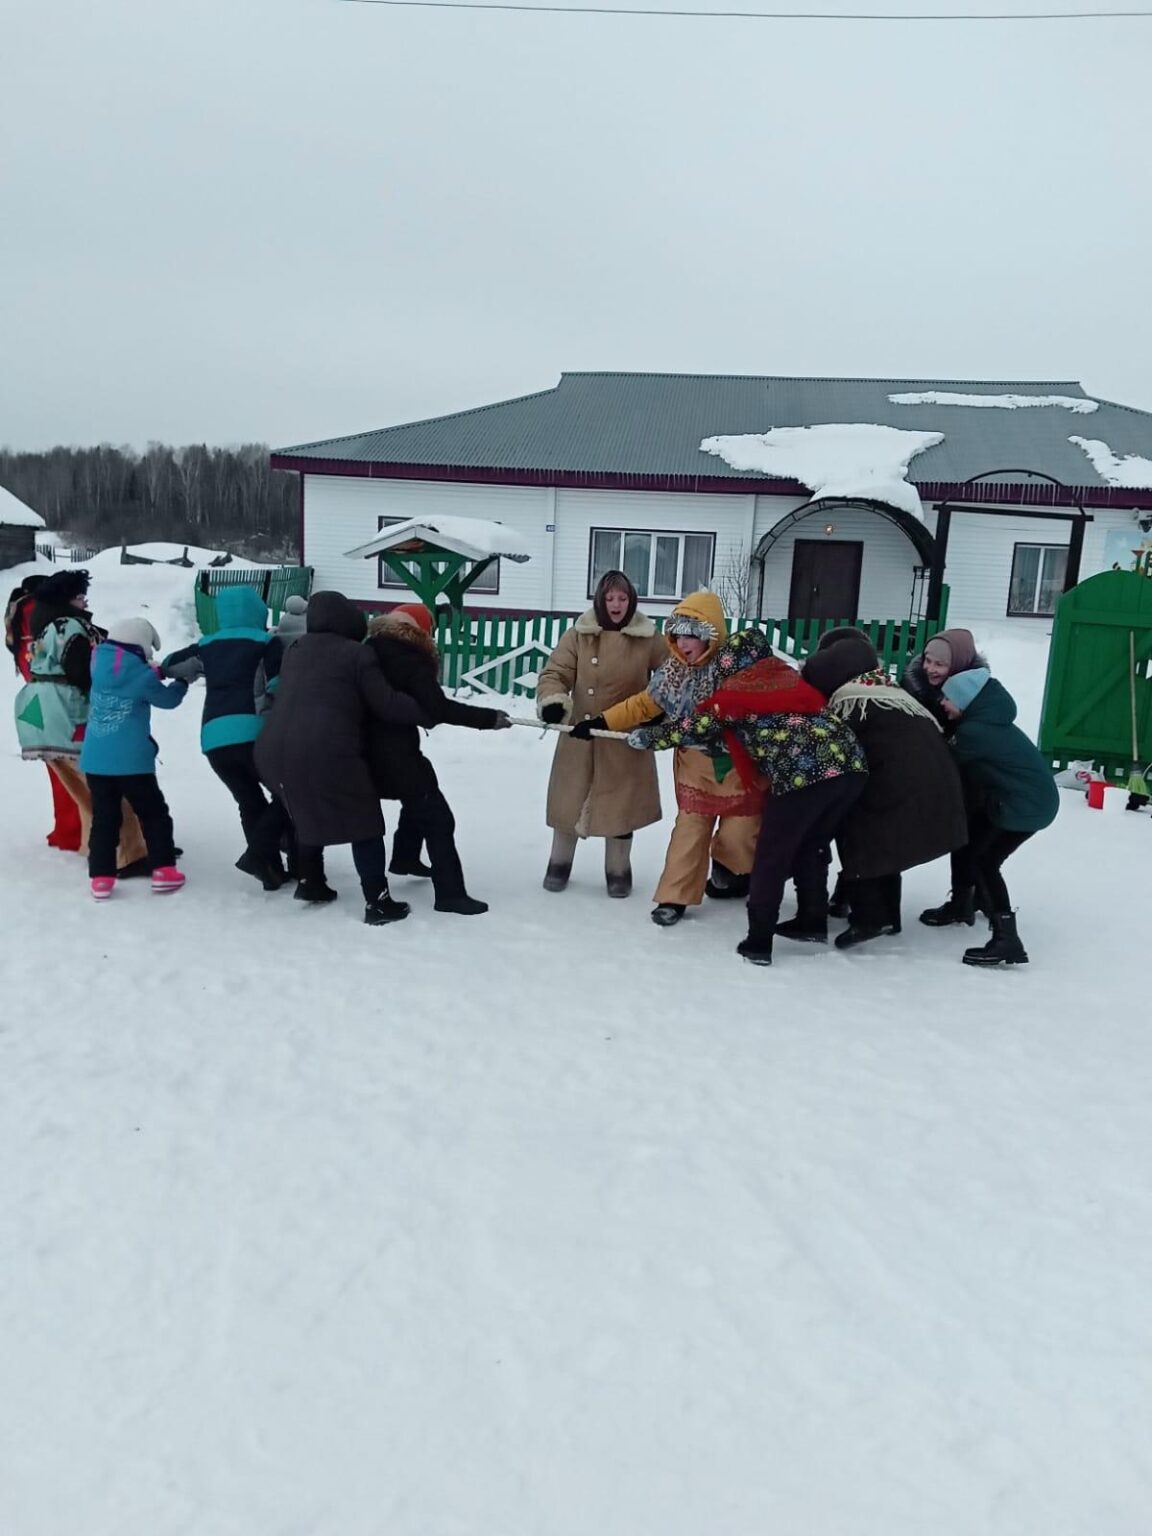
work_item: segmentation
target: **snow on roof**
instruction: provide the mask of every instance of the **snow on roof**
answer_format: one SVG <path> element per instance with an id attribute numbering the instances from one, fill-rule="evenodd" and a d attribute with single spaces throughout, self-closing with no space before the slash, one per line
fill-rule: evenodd
<path id="1" fill-rule="evenodd" d="M 974 394 L 937 391 L 892 393 L 887 396 L 891 403 L 910 406 L 921 405 L 956 406 L 983 408 L 997 408 L 1011 410 L 1033 407 L 1058 407 L 1082 414 L 1094 412 L 1099 409 L 1099 402 L 1086 398 L 1058 395 L 994 394 Z"/>
<path id="2" fill-rule="evenodd" d="M 524 540 L 518 532 L 497 521 L 467 517 L 412 518 L 386 527 L 372 540 L 345 553 L 347 558 L 365 558 L 408 544 L 425 543 L 476 561 L 497 556 L 521 563 L 531 558 Z"/>
<path id="3" fill-rule="evenodd" d="M 0 485 L 0 525 L 42 528 L 46 526 L 43 518 L 6 489 Z"/>
<path id="4" fill-rule="evenodd" d="M 1074 436 L 1069 436 L 1069 441 L 1083 450 L 1102 479 L 1111 486 L 1135 489 L 1152 489 L 1152 459 L 1136 454 L 1116 455 L 1106 442 Z"/>
<path id="5" fill-rule="evenodd" d="M 700 444 L 702 451 L 713 454 L 740 472 L 756 471 L 776 478 L 796 480 L 812 489 L 813 499 L 836 498 L 877 500 L 921 518 L 923 510 L 917 489 L 904 478 L 912 457 L 943 442 L 944 434 L 937 432 L 910 431 L 869 423 L 831 423 L 802 427 L 774 427 L 763 433 L 709 437 Z"/>

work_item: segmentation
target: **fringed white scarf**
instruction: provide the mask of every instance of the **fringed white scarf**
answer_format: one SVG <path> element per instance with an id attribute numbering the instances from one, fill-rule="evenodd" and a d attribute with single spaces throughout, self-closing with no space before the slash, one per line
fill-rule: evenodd
<path id="1" fill-rule="evenodd" d="M 830 696 L 828 710 L 850 724 L 853 716 L 862 721 L 870 704 L 881 709 L 891 709 L 929 720 L 938 731 L 943 728 L 933 714 L 904 689 L 892 683 L 885 671 L 877 670 L 861 675 L 842 686 Z"/>

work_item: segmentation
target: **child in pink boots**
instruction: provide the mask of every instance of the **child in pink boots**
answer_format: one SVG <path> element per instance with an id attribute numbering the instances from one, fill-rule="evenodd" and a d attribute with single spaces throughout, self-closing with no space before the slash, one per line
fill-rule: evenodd
<path id="1" fill-rule="evenodd" d="M 150 733 L 151 706 L 173 709 L 184 699 L 188 684 L 182 681 L 164 682 L 151 661 L 160 639 L 147 619 L 133 618 L 112 626 L 106 639 L 93 650 L 89 717 L 80 760 L 92 796 L 92 824 L 89 845 L 89 871 L 92 897 L 106 901 L 115 892 L 117 851 L 124 799 L 137 814 L 147 847 L 153 893 L 164 894 L 181 889 L 186 877 L 177 869 L 172 818 L 156 778 L 157 747 Z"/>

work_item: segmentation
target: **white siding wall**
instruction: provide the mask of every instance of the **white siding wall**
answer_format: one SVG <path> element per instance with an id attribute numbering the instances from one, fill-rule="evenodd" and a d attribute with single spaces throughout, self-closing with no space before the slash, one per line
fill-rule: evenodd
<path id="1" fill-rule="evenodd" d="M 755 497 L 742 495 L 572 490 L 560 489 L 556 491 L 555 609 L 576 611 L 587 607 L 591 532 L 592 528 L 625 528 L 684 533 L 711 533 L 715 535 L 713 582 L 714 586 L 731 563 L 749 557 L 752 545 Z M 656 614 L 669 613 L 674 603 L 645 599 L 642 606 Z"/>
<path id="2" fill-rule="evenodd" d="M 1014 547 L 1017 543 L 1068 546 L 1072 526 L 1068 522 L 1028 517 L 1013 518 L 1010 514 L 989 516 L 954 511 L 951 522 L 945 579 L 950 587 L 949 621 L 967 625 L 1006 622 Z M 1130 511 L 1096 510 L 1086 531 L 1081 566 L 1081 580 L 1105 569 L 1104 549 L 1107 533 L 1113 529 L 1132 530 L 1137 543 L 1139 535 Z M 1018 618 L 1011 623 L 1031 626 L 1045 621 L 1035 618 Z M 935 508 L 928 518 L 929 528 L 935 529 Z"/>
<path id="3" fill-rule="evenodd" d="M 337 588 L 356 601 L 403 602 L 406 594 L 396 589 L 378 587 L 376 559 L 349 561 L 344 554 L 377 534 L 379 517 L 470 516 L 498 520 L 516 529 L 526 541 L 532 557 L 527 563 L 501 562 L 499 595 L 481 594 L 475 601 L 481 607 L 545 610 L 555 606 L 550 595 L 553 535 L 545 530 L 552 520 L 553 493 L 550 489 L 311 475 L 305 476 L 305 562 L 315 567 L 315 589 Z"/>
<path id="4" fill-rule="evenodd" d="M 864 546 L 862 562 L 859 613 L 843 617 L 886 620 L 907 618 L 910 609 L 914 567 L 920 560 L 915 548 L 898 527 L 884 517 L 866 511 L 834 508 L 822 510 L 794 524 L 773 545 L 767 554 L 761 616 L 782 619 L 788 616 L 794 545 L 797 539 L 833 542 L 862 542 Z M 800 499 L 771 496 L 757 497 L 756 542 L 791 511 L 803 504 Z M 835 529 L 829 536 L 823 532 L 828 524 Z"/>
<path id="5" fill-rule="evenodd" d="M 316 568 L 316 588 L 333 587 L 362 602 L 403 600 L 398 590 L 378 588 L 375 560 L 348 561 L 345 552 L 375 535 L 379 516 L 454 515 L 497 519 L 516 529 L 526 541 L 533 557 L 522 566 L 503 561 L 499 595 L 478 595 L 477 606 L 514 609 L 580 611 L 587 605 L 591 530 L 596 527 L 716 534 L 714 585 L 786 515 L 804 503 L 797 497 L 573 490 L 309 475 L 305 487 L 305 560 Z M 916 551 L 899 529 L 882 517 L 859 510 L 831 510 L 807 518 L 787 531 L 768 552 L 761 614 L 778 619 L 787 616 L 794 542 L 798 537 L 864 542 L 859 616 L 865 619 L 902 618 L 908 614 Z M 950 619 L 978 624 L 1005 621 L 1014 544 L 1019 543 L 1067 544 L 1071 525 L 1060 521 L 956 513 L 952 518 L 946 579 L 951 589 Z M 1082 577 L 1105 569 L 1105 539 L 1113 528 L 1131 532 L 1135 545 L 1141 537 L 1130 511 L 1097 511 L 1086 533 Z M 644 606 L 666 614 L 672 603 L 651 600 Z M 928 508 L 925 523 L 934 531 L 935 508 Z"/>

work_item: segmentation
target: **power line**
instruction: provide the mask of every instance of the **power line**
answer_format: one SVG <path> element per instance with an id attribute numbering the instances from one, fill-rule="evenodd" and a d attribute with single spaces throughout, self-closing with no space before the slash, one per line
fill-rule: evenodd
<path id="1" fill-rule="evenodd" d="M 512 0 L 413 0 L 340 0 L 341 3 L 413 8 L 585 15 L 650 16 L 728 20 L 773 20 L 839 22 L 1023 22 L 1079 20 L 1131 19 L 1152 17 L 1152 10 L 1068 11 L 1045 13 L 871 13 L 724 11 L 597 5 L 560 5 L 517 3 Z"/>

